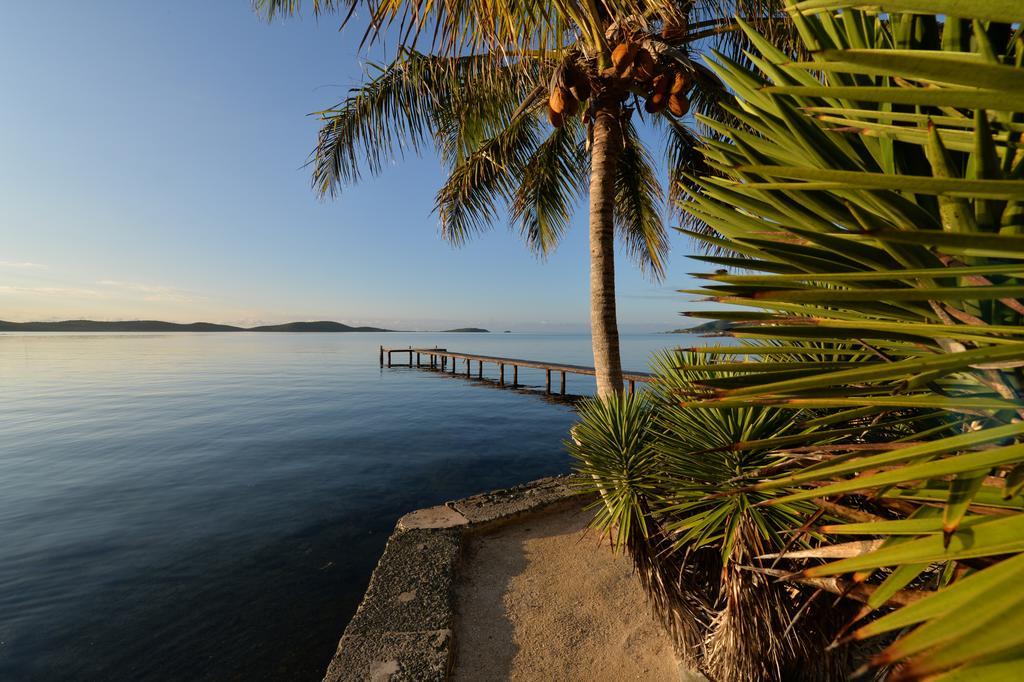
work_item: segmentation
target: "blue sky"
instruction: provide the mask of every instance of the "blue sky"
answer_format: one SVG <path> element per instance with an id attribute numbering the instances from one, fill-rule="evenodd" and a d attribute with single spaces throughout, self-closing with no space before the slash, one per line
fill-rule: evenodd
<path id="1" fill-rule="evenodd" d="M 318 126 L 307 114 L 332 104 L 363 77 L 366 57 L 357 53 L 358 32 L 338 33 L 336 17 L 296 19 L 268 24 L 254 16 L 247 0 L 175 2 L 62 2 L 8 3 L 0 27 L 0 189 L 0 320 L 71 318 L 201 320 L 245 324 L 319 318 L 405 328 L 469 325 L 527 330 L 584 331 L 588 320 L 588 257 L 585 212 L 579 212 L 567 239 L 545 263 L 534 258 L 504 222 L 458 250 L 441 240 L 432 207 L 442 170 L 434 157 L 411 158 L 323 203 L 311 192 L 305 162 Z M 662 330 L 689 324 L 676 315 L 687 303 L 674 289 L 693 285 L 685 273 L 703 268 L 681 256 L 693 246 L 674 233 L 669 275 L 663 284 L 650 283 L 623 257 L 618 258 L 619 320 L 624 331 Z"/>

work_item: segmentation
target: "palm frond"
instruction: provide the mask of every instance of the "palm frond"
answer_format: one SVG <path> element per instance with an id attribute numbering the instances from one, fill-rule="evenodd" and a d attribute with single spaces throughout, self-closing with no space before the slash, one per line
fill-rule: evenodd
<path id="1" fill-rule="evenodd" d="M 440 218 L 442 237 L 457 245 L 463 244 L 471 235 L 486 230 L 494 224 L 505 205 L 511 198 L 519 181 L 520 174 L 543 139 L 542 124 L 535 115 L 529 114 L 516 117 L 498 134 L 482 143 L 463 160 L 456 162 L 435 198 L 435 209 Z"/>
<path id="2" fill-rule="evenodd" d="M 628 122 L 623 129 L 623 145 L 616 164 L 615 188 L 616 196 L 614 215 L 616 230 L 628 256 L 645 272 L 656 281 L 664 277 L 666 260 L 668 253 L 668 239 L 662 213 L 663 195 L 650 155 L 632 122 Z"/>
<path id="3" fill-rule="evenodd" d="M 432 142 L 433 122 L 438 112 L 439 102 L 429 89 L 429 78 L 424 82 L 423 76 L 430 73 L 432 65 L 447 59 L 406 52 L 387 65 L 370 65 L 377 75 L 351 92 L 337 107 L 318 112 L 323 124 L 312 157 L 314 189 L 321 195 L 333 196 L 344 186 L 357 183 L 361 176 L 363 163 L 372 175 L 379 174 L 384 166 L 403 157 L 407 150 L 419 154 L 424 146 Z"/>
<path id="4" fill-rule="evenodd" d="M 733 95 L 716 74 L 704 65 L 699 63 L 693 63 L 695 86 L 691 92 L 690 102 L 692 111 L 695 116 L 720 121 L 730 122 L 734 120 L 731 114 L 724 107 L 734 102 Z M 697 124 L 699 130 L 706 135 L 714 132 L 698 119 Z"/>
<path id="5" fill-rule="evenodd" d="M 534 253 L 543 256 L 551 252 L 561 240 L 569 224 L 575 200 L 587 187 L 587 159 L 583 148 L 584 128 L 577 118 L 572 118 L 560 127 L 553 129 L 549 135 L 516 171 L 518 184 L 513 193 L 510 211 L 511 223 L 518 228 L 524 240 Z"/>
<path id="6" fill-rule="evenodd" d="M 750 66 L 746 55 L 754 48 L 748 35 L 739 28 L 732 18 L 739 17 L 757 30 L 760 35 L 793 57 L 804 56 L 807 52 L 785 10 L 787 4 L 786 0 L 698 0 L 695 14 L 706 22 L 714 24 L 722 28 L 707 40 L 717 49 L 741 65 Z"/>
<path id="7" fill-rule="evenodd" d="M 659 123 L 664 130 L 665 140 L 664 156 L 666 160 L 668 183 L 668 204 L 671 216 L 682 220 L 684 226 L 691 230 L 705 231 L 705 223 L 682 209 L 683 203 L 696 186 L 692 179 L 710 174 L 711 170 L 702 151 L 703 142 L 691 129 L 671 117 L 661 115 Z"/>
<path id="8" fill-rule="evenodd" d="M 302 0 L 252 0 L 252 5 L 255 12 L 269 21 L 279 16 L 286 17 L 300 13 L 303 4 Z M 313 13 L 317 15 L 351 8 L 358 4 L 353 0 L 312 0 Z"/>
<path id="9" fill-rule="evenodd" d="M 533 112 L 547 99 L 545 86 L 555 65 L 540 59 L 518 59 L 520 66 L 512 66 L 508 61 L 490 53 L 483 54 L 438 60 L 438 64 L 446 70 L 431 76 L 431 93 L 439 102 L 435 122 L 436 146 L 443 163 L 451 167 L 459 164 L 488 140 L 499 135 L 518 116 Z"/>
<path id="10" fill-rule="evenodd" d="M 437 148 L 446 162 L 455 166 L 472 150 L 504 128 L 516 108 L 520 106 L 535 82 L 526 72 L 511 69 L 490 54 L 450 57 L 403 51 L 389 65 L 370 65 L 377 75 L 353 91 L 341 104 L 319 113 L 322 125 L 312 159 L 314 188 L 322 195 L 335 195 L 342 187 L 359 182 L 363 168 L 373 175 L 379 174 L 387 164 L 400 160 L 407 153 L 419 154 L 430 145 Z"/>

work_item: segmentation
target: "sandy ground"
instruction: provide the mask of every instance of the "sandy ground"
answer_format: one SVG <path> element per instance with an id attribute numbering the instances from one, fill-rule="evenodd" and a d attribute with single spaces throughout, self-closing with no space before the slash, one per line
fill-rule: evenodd
<path id="1" fill-rule="evenodd" d="M 547 515 L 508 526 L 492 534 L 470 540 L 457 593 L 456 653 L 454 679 L 465 682 L 500 680 L 571 680 L 575 681 L 666 680 L 704 680 L 678 666 L 670 641 L 652 614 L 628 558 L 615 553 L 592 532 L 583 534 L 590 513 L 575 511 Z"/>

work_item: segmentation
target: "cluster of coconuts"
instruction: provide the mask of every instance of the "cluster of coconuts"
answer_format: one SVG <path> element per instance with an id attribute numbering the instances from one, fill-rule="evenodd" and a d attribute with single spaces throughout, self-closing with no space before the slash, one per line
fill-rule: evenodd
<path id="1" fill-rule="evenodd" d="M 605 77 L 620 79 L 646 92 L 645 110 L 649 113 L 657 113 L 667 109 L 676 117 L 684 116 L 689 111 L 689 101 L 686 94 L 692 84 L 689 75 L 681 69 L 661 68 L 650 52 L 638 43 L 627 39 L 617 44 L 611 52 L 612 65 L 600 74 Z M 567 118 L 576 114 L 581 103 L 590 97 L 591 85 L 588 76 L 573 63 L 562 64 L 553 76 L 547 111 L 549 122 L 555 127 L 560 127 Z"/>
<path id="2" fill-rule="evenodd" d="M 548 121 L 556 128 L 561 127 L 565 119 L 576 114 L 581 103 L 589 98 L 591 94 L 591 85 L 588 77 L 575 64 L 569 63 L 561 66 L 555 73 L 548 103 Z"/>
<path id="3" fill-rule="evenodd" d="M 690 85 L 690 79 L 681 70 L 676 72 L 659 74 L 650 80 L 648 95 L 645 102 L 645 110 L 649 113 L 655 113 L 663 110 L 667 107 L 674 117 L 683 117 L 689 111 L 689 102 L 686 93 Z"/>
<path id="4" fill-rule="evenodd" d="M 632 80 L 636 85 L 646 89 L 645 110 L 649 113 L 656 113 L 667 109 L 676 117 L 684 116 L 689 109 L 689 102 L 686 94 L 690 87 L 691 81 L 687 73 L 680 69 L 669 69 L 658 70 L 656 62 L 650 52 L 634 42 L 627 40 L 616 45 L 611 54 L 614 74 L 622 78 Z"/>

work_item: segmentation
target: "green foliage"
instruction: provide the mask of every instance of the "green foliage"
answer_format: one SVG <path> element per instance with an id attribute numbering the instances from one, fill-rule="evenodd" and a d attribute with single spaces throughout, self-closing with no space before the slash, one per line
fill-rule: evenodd
<path id="1" fill-rule="evenodd" d="M 316 15 L 334 13 L 341 14 L 343 26 L 356 21 L 365 22 L 364 44 L 396 36 L 403 47 L 416 48 L 425 44 L 438 54 L 453 55 L 484 51 L 511 55 L 523 49 L 532 49 L 544 54 L 557 53 L 577 41 L 583 41 L 594 51 L 608 48 L 605 30 L 610 22 L 627 18 L 641 19 L 651 26 L 669 25 L 686 27 L 695 40 L 720 38 L 733 28 L 729 20 L 732 15 L 745 16 L 757 21 L 760 29 L 768 35 L 781 37 L 786 28 L 781 21 L 781 3 L 777 0 L 702 0 L 682 2 L 678 0 L 603 0 L 599 3 L 582 0 L 556 0 L 552 3 L 532 0 L 449 0 L 442 3 L 419 0 L 308 0 L 306 4 Z M 269 20 L 299 13 L 304 3 L 300 0 L 250 0 L 255 11 Z"/>
<path id="2" fill-rule="evenodd" d="M 720 54 L 708 65 L 737 95 L 734 123 L 708 122 L 721 137 L 707 140 L 704 155 L 719 175 L 695 179 L 686 209 L 715 230 L 712 236 L 693 235 L 727 254 L 731 270 L 702 274 L 709 284 L 694 293 L 741 309 L 693 312 L 695 316 L 736 321 L 730 335 L 747 340 L 758 357 L 738 381 L 731 364 L 707 363 L 709 374 L 683 403 L 700 411 L 753 406 L 822 411 L 812 422 L 829 426 L 764 444 L 778 456 L 774 467 L 736 479 L 736 497 L 773 492 L 768 508 L 823 498 L 873 511 L 876 521 L 826 525 L 820 532 L 880 539 L 882 543 L 832 563 L 813 562 L 792 576 L 799 581 L 851 574 L 867 593 L 865 615 L 882 605 L 912 604 L 853 630 L 847 639 L 859 640 L 912 627 L 870 661 L 874 667 L 902 663 L 893 679 L 1003 679 L 1012 664 L 1023 665 L 1020 631 L 1022 529 L 1020 481 L 1024 466 L 1024 325 L 1024 109 L 1020 4 L 989 0 L 898 0 L 866 3 L 812 0 L 798 3 L 792 17 L 813 59 L 797 62 L 745 27 L 759 54 L 751 54 L 751 70 Z M 807 341 L 839 351 L 830 364 L 798 345 Z M 736 350 L 710 347 L 696 351 L 704 358 L 730 357 Z M 879 14 L 876 6 L 915 14 Z M 821 461 L 808 465 L 808 452 L 819 453 Z M 901 434 L 898 423 L 915 426 Z"/>
<path id="3" fill-rule="evenodd" d="M 604 400 L 586 400 L 579 406 L 580 422 L 574 429 L 572 442 L 566 444 L 578 461 L 578 471 L 593 480 L 593 486 L 601 498 L 601 503 L 595 506 L 596 512 L 593 525 L 602 531 L 613 533 L 616 546 L 625 546 L 631 538 L 638 536 L 646 541 L 650 536 L 648 522 L 649 500 L 657 498 L 662 490 L 658 455 L 654 449 L 654 421 L 656 413 L 646 393 L 613 395 Z"/>
<path id="4" fill-rule="evenodd" d="M 763 506 L 785 494 L 782 490 L 754 490 L 734 495 L 720 495 L 736 480 L 778 462 L 771 448 L 761 444 L 803 432 L 802 415 L 773 407 L 748 406 L 725 409 L 681 408 L 678 398 L 715 374 L 718 363 L 695 369 L 701 358 L 694 354 L 668 353 L 656 357 L 653 364 L 658 380 L 653 391 L 584 402 L 580 408 L 581 419 L 568 446 L 589 489 L 597 493 L 593 526 L 610 535 L 615 546 L 628 550 L 663 617 L 696 663 L 716 679 L 744 680 L 785 679 L 835 679 L 846 659 L 819 653 L 827 642 L 811 628 L 785 632 L 800 606 L 791 591 L 748 569 L 762 555 L 780 552 L 792 544 L 790 532 L 817 508 L 808 501 Z M 798 533 L 795 544 L 806 548 L 808 537 Z M 823 615 L 815 609 L 813 619 L 816 623 Z"/>
<path id="5" fill-rule="evenodd" d="M 719 102 L 730 97 L 713 73 L 690 57 L 713 44 L 740 58 L 747 41 L 729 15 L 739 13 L 773 36 L 780 31 L 781 0 L 610 2 L 465 2 L 444 3 L 313 0 L 305 4 L 316 14 L 338 13 L 343 27 L 365 21 L 364 45 L 387 39 L 398 47 L 391 61 L 368 65 L 368 78 L 336 105 L 318 112 L 322 129 L 310 160 L 313 187 L 319 195 L 332 197 L 367 174 L 376 175 L 408 153 L 436 152 L 445 168 L 445 179 L 434 200 L 443 237 L 458 246 L 499 222 L 506 212 L 530 249 L 543 258 L 559 244 L 588 186 L 593 100 L 583 103 L 583 116 L 567 115 L 553 129 L 547 122 L 549 92 L 571 71 L 583 73 L 596 90 L 605 89 L 611 48 L 620 30 L 644 42 L 660 61 L 659 69 L 684 68 L 695 84 L 690 97 L 693 110 L 717 118 L 724 115 Z M 615 205 L 614 225 L 626 253 L 651 278 L 662 279 L 669 247 L 664 221 L 667 211 L 677 211 L 677 201 L 666 202 L 662 184 L 640 130 L 662 133 L 668 147 L 666 175 L 673 180 L 706 170 L 688 121 L 674 119 L 666 110 L 646 115 L 639 99 L 646 95 L 639 86 L 619 94 L 627 102 L 620 115 L 624 144 L 614 169 Z M 303 8 L 300 0 L 253 0 L 254 9 L 267 19 L 296 14 Z M 674 182 L 667 195 L 673 200 L 680 196 Z"/>
<path id="6" fill-rule="evenodd" d="M 757 442 L 795 432 L 800 416 L 791 411 L 755 405 L 738 407 L 727 410 L 677 407 L 678 397 L 714 376 L 725 376 L 727 372 L 717 370 L 715 363 L 700 369 L 698 355 L 682 353 L 656 355 L 652 365 L 659 379 L 654 392 L 664 407 L 657 413 L 658 436 L 654 448 L 661 460 L 661 503 L 657 511 L 664 516 L 664 527 L 674 539 L 675 546 L 688 551 L 710 545 L 720 552 L 724 565 L 736 555 L 757 555 L 780 549 L 785 543 L 784 532 L 800 524 L 800 516 L 811 511 L 813 506 L 783 504 L 767 507 L 757 505 L 778 496 L 778 492 L 756 490 L 726 497 L 712 497 L 728 487 L 735 478 L 768 467 L 777 460 L 770 447 L 758 446 Z M 741 548 L 736 547 L 743 525 L 753 526 L 758 531 L 748 537 L 754 546 Z"/>
<path id="7" fill-rule="evenodd" d="M 374 66 L 378 74 L 353 91 L 341 104 L 318 113 L 323 125 L 312 159 L 314 188 L 326 196 L 359 181 L 364 170 L 376 174 L 407 151 L 418 154 L 433 145 L 448 173 L 436 196 L 435 205 L 444 238 L 459 246 L 499 221 L 507 208 L 512 224 L 532 251 L 543 258 L 557 247 L 589 182 L 588 127 L 577 117 L 570 117 L 558 128 L 546 123 L 548 85 L 561 62 L 530 54 L 513 61 L 496 52 L 470 56 L 431 55 L 405 49 L 391 64 Z M 616 204 L 615 226 L 629 257 L 655 278 L 662 278 L 667 250 L 662 189 L 650 156 L 634 125 L 626 121 L 624 147 L 615 170 Z M 674 161 L 692 165 L 697 156 L 691 147 Z"/>

